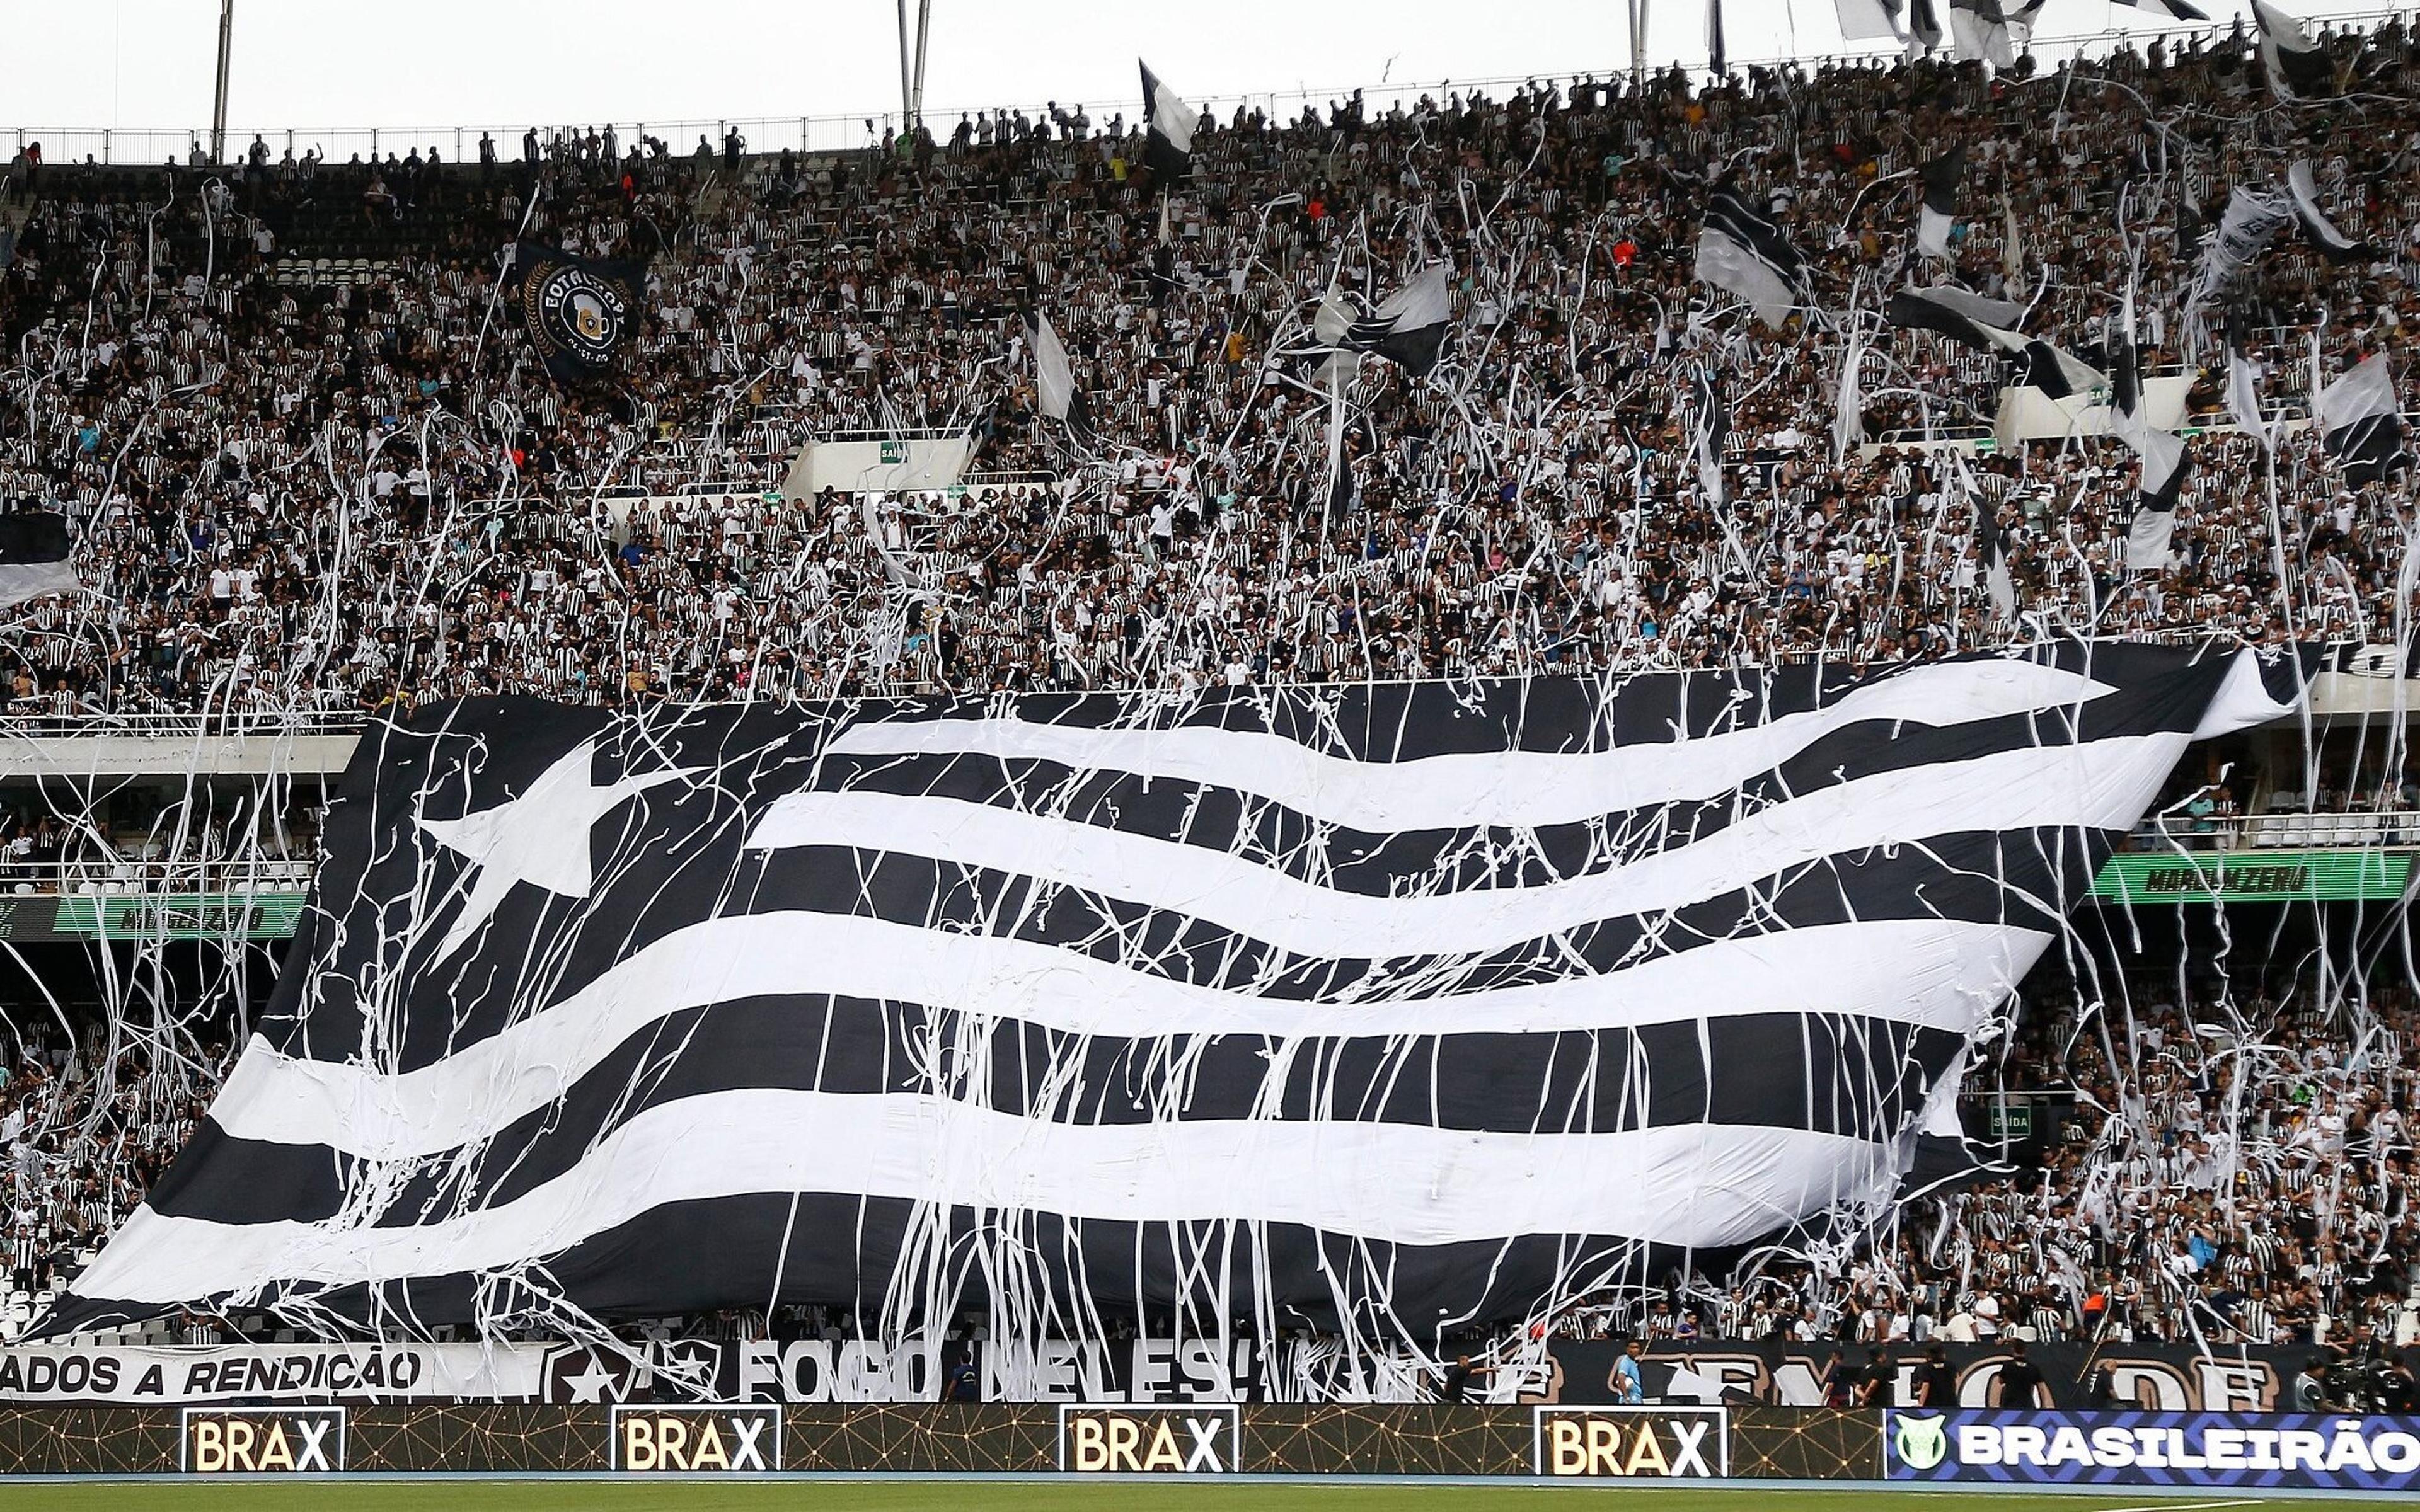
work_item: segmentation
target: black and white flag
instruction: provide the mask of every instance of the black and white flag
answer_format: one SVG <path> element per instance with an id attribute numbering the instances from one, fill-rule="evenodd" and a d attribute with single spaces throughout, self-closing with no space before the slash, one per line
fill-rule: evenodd
<path id="1" fill-rule="evenodd" d="M 1905 10 L 1903 0 L 1835 0 L 1836 11 L 1843 39 L 1863 39 L 1888 37 L 1904 39 L 1907 28 L 1901 18 Z"/>
<path id="2" fill-rule="evenodd" d="M 1695 277 L 1738 297 L 1754 308 L 1764 324 L 1777 330 L 1785 324 L 1793 307 L 1807 303 L 1809 285 L 1806 259 L 1788 239 L 1776 221 L 1753 208 L 1730 188 L 1718 188 L 1710 195 L 1696 256 Z"/>
<path id="3" fill-rule="evenodd" d="M 2313 402 L 2314 416 L 2321 427 L 2326 450 L 2335 458 L 2347 483 L 2357 487 L 2410 468 L 2413 459 L 2405 446 L 2405 429 L 2384 352 L 2374 354 L 2328 383 Z"/>
<path id="4" fill-rule="evenodd" d="M 1728 56 L 1722 0 L 1706 0 L 1706 27 L 1710 71 L 1718 78 L 1728 74 Z"/>
<path id="5" fill-rule="evenodd" d="M 1923 189 L 1919 208 L 1917 240 L 1919 250 L 1927 256 L 1945 259 L 1950 256 L 1949 237 L 1955 223 L 1958 192 L 1963 177 L 1966 148 L 1962 145 L 1924 164 L 1921 175 Z"/>
<path id="6" fill-rule="evenodd" d="M 2061 347 L 2044 339 L 2026 340 L 2017 354 L 2022 370 L 2021 383 L 2037 388 L 2052 399 L 2086 396 L 2109 386 L 2109 377 Z"/>
<path id="7" fill-rule="evenodd" d="M 1922 289 L 1901 290 L 1891 295 L 1885 307 L 1885 320 L 1893 327 L 1931 331 L 1977 348 L 2012 354 L 2022 351 L 2026 342 L 2014 329 L 2024 317 L 2024 307 L 2012 301 L 1993 299 L 1952 285 L 1943 285 Z"/>
<path id="8" fill-rule="evenodd" d="M 2307 160 L 2298 160 L 2289 165 L 2287 179 L 2294 216 L 2299 222 L 2307 239 L 2332 261 L 2351 261 L 2375 255 L 2375 249 L 2366 242 L 2344 235 L 2334 224 L 2318 202 L 2312 170 Z"/>
<path id="9" fill-rule="evenodd" d="M 2262 409 L 2258 384 L 2264 369 L 2252 354 L 2250 334 L 2240 315 L 2230 315 L 2226 330 L 2227 403 L 2230 415 L 2240 428 L 2253 437 L 2265 449 L 2272 445 L 2272 430 Z"/>
<path id="10" fill-rule="evenodd" d="M 1044 417 L 1063 422 L 1080 443 L 1091 436 L 1089 405 L 1077 384 L 1067 351 L 1048 319 L 1037 310 L 1029 310 L 1026 316 L 1026 334 L 1034 358 L 1037 408 Z"/>
<path id="11" fill-rule="evenodd" d="M 2186 305 L 2189 315 L 2208 308 L 2225 288 L 2264 252 L 2279 232 L 2296 218 L 2292 204 L 2275 193 L 2238 185 L 2232 191 L 2219 224 L 2204 246 L 2200 266 Z"/>
<path id="12" fill-rule="evenodd" d="M 1909 23 L 1906 38 L 1906 54 L 1912 60 L 1920 54 L 1929 55 L 1939 49 L 1944 41 L 1945 34 L 1938 16 L 1937 0 L 1908 0 Z"/>
<path id="13" fill-rule="evenodd" d="M 516 242 L 505 282 L 530 339 L 549 375 L 559 383 L 582 382 L 607 374 L 636 329 L 645 286 L 645 269 L 634 261 L 580 258 L 552 244 L 523 239 Z"/>
<path id="14" fill-rule="evenodd" d="M 0 517 L 0 609 L 38 597 L 77 592 L 84 586 L 72 563 L 69 520 L 62 515 L 45 510 L 23 509 Z"/>
<path id="15" fill-rule="evenodd" d="M 1167 87 L 1146 65 L 1139 62 L 1144 102 L 1146 136 L 1144 161 L 1156 182 L 1165 183 L 1185 177 L 1190 172 L 1194 135 L 1200 114 Z"/>
<path id="16" fill-rule="evenodd" d="M 1365 318 L 1352 321 L 1338 343 L 1345 350 L 1366 352 L 1386 358 L 1416 376 L 1426 376 L 1437 363 L 1451 319 L 1451 276 L 1450 264 L 1430 263 Z"/>
<path id="17" fill-rule="evenodd" d="M 2013 621 L 2016 609 L 2014 584 L 2006 536 L 1998 517 L 1998 505 L 1979 497 L 1975 500 L 1977 553 L 1981 564 L 1987 597 L 1995 619 L 2003 623 Z"/>
<path id="18" fill-rule="evenodd" d="M 2309 36 L 2300 20 L 2263 0 L 2253 0 L 2252 6 L 2258 31 L 2258 51 L 2273 92 L 2281 99 L 2310 99 L 2332 95 L 2336 91 L 2334 61 L 2320 44 Z"/>
<path id="19" fill-rule="evenodd" d="M 2175 512 L 2189 466 L 2185 443 L 2180 436 L 2136 424 L 2126 439 L 2141 458 L 2138 500 L 2130 522 L 2126 555 L 2129 571 L 2165 570 L 2170 564 Z"/>
<path id="20" fill-rule="evenodd" d="M 1730 432 L 1730 409 L 1720 369 L 1711 363 L 1700 366 L 1691 380 L 1689 419 L 1691 450 L 1698 471 L 1701 492 L 1709 502 L 1718 504 L 1725 501 L 1724 456 Z"/>
<path id="21" fill-rule="evenodd" d="M 326 860 L 271 1000 L 194 1139 L 40 1326 L 52 1334 L 199 1306 L 379 1320 L 398 1333 L 799 1304 L 850 1308 L 866 1337 L 900 1338 L 981 1307 L 996 1339 L 1085 1335 L 1150 1308 L 1225 1331 L 1239 1318 L 1428 1341 L 1444 1315 L 1480 1327 L 1838 1211 L 1885 1208 L 1908 1165 L 1924 1110 L 2023 978 L 2193 742 L 2278 717 L 2294 665 L 2214 650 L 2072 643 L 1854 674 L 1837 667 L 1634 675 L 609 710 L 515 699 L 441 703 L 365 732 L 326 825 Z"/>
<path id="22" fill-rule="evenodd" d="M 1986 61 L 2001 70 L 2011 68 L 2029 41 L 2032 25 L 2046 0 L 2018 0 L 2011 5 L 1999 0 L 1949 0 L 1950 29 L 1955 55 L 1961 59 Z"/>
<path id="23" fill-rule="evenodd" d="M 2183 0 L 2115 0 L 2118 4 L 2165 16 L 2177 21 L 2208 21 L 2208 14 Z"/>

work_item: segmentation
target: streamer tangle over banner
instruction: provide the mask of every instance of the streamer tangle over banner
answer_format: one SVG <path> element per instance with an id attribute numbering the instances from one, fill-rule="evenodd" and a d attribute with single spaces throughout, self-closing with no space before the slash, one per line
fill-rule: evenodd
<path id="1" fill-rule="evenodd" d="M 1790 671 L 677 710 L 622 715 L 510 699 L 448 704 L 365 737 L 328 834 L 330 856 L 271 1010 L 195 1140 L 47 1322 L 51 1332 L 200 1304 L 419 1328 L 805 1302 L 853 1308 L 892 1338 L 979 1308 L 1000 1337 L 1091 1336 L 1145 1308 L 1267 1338 L 1307 1323 L 1398 1344 L 1432 1339 L 1440 1319 L 1513 1320 L 1644 1273 L 1652 1256 L 1739 1246 L 1890 1204 L 1968 1051 L 2192 741 L 2281 716 L 2301 675 L 2290 657 L 2077 644 L 1865 674 Z"/>

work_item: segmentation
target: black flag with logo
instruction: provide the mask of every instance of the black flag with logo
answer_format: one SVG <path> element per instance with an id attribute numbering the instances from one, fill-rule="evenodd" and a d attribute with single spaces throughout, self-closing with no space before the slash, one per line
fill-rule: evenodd
<path id="1" fill-rule="evenodd" d="M 507 281 L 525 327 L 551 377 L 563 384 L 591 379 L 609 370 L 635 328 L 644 285 L 643 267 L 635 262 L 592 260 L 576 256 L 551 244 L 525 239 L 517 241 Z"/>

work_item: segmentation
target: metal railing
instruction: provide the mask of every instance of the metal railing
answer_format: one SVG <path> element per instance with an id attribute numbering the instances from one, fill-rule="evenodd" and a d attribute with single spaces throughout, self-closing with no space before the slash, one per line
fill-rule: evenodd
<path id="1" fill-rule="evenodd" d="M 902 126 L 897 111 L 737 118 L 559 123 L 535 126 L 542 143 L 566 131 L 613 130 L 625 151 L 649 134 L 663 139 L 675 158 L 692 157 L 702 136 L 720 161 L 725 132 L 737 129 L 751 156 L 777 153 L 830 154 L 874 147 Z M 491 135 L 500 162 L 519 162 L 528 123 L 430 126 L 228 128 L 225 142 L 229 161 L 239 161 L 256 137 L 273 159 L 289 150 L 298 158 L 315 147 L 328 162 L 340 163 L 354 156 L 438 152 L 450 163 L 474 161 L 482 133 Z M 1521 76 L 1212 94 L 1190 101 L 1223 123 L 1239 111 L 1281 122 L 1361 91 L 1372 113 L 1473 90 L 1499 99 L 1535 80 L 1566 80 L 1584 74 L 1619 83 L 1631 75 L 1626 59 L 1576 70 L 1566 64 Z M 13 136 L 16 149 L 39 141 L 47 163 L 184 164 L 207 150 L 209 129 L 200 126 L 154 128 L 0 127 L 0 142 Z M 2112 51 L 2121 46 L 2225 35 L 2226 24 L 2128 19 L 2100 30 L 2033 38 L 2028 51 L 2045 66 Z M 1805 69 L 1899 57 L 1903 48 L 1894 39 L 1843 40 L 1831 51 L 1731 60 L 1732 72 L 1794 64 Z M 961 116 L 1002 110 L 1047 122 L 1047 104 L 928 107 L 923 117 L 937 137 L 946 139 Z M 2319 14 L 2319 8 L 2302 8 L 2307 24 L 2361 31 L 2413 12 L 2366 8 Z M 1083 104 L 1097 136 L 1114 113 L 1127 131 L 1140 131 L 1140 103 L 1121 96 L 1097 106 Z M 1678 63 L 1703 69 L 1704 50 L 1695 45 L 1686 54 L 1650 55 L 1652 68 Z"/>
<path id="2" fill-rule="evenodd" d="M 2197 851 L 2284 849 L 2420 848 L 2420 811 L 2393 810 L 2370 812 L 2269 813 L 2195 818 L 2175 815 L 2153 818 L 2138 825 L 2130 836 L 2131 847 L 2140 852 L 2181 848 Z"/>
<path id="3" fill-rule="evenodd" d="M 365 715 L 350 712 L 287 709 L 245 709 L 199 714 L 136 714 L 84 713 L 60 715 L 36 708 L 0 710 L 0 741 L 25 736 L 130 737 L 161 740 L 194 740 L 229 737 L 299 738 L 357 734 L 368 721 Z"/>
<path id="4" fill-rule="evenodd" d="M 288 893 L 306 889 L 316 869 L 315 859 L 251 854 L 213 859 L 148 859 L 136 856 L 99 857 L 64 861 L 0 862 L 0 895 L 116 896 L 121 895 Z"/>

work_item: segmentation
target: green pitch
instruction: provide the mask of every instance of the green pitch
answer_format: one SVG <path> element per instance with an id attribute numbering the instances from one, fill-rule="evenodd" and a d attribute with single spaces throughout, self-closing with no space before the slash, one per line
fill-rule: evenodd
<path id="1" fill-rule="evenodd" d="M 0 1512 L 1553 1512 L 1619 1505 L 1641 1512 L 1868 1512 L 1877 1507 L 1913 1512 L 2116 1512 L 2119 1509 L 2224 1509 L 2233 1512 L 2323 1507 L 2332 1512 L 2382 1512 L 2388 1502 L 2293 1501 L 2209 1490 L 2165 1495 L 2139 1490 L 2049 1495 L 1532 1486 L 1233 1485 L 1008 1483 L 979 1480 L 905 1482 L 506 1482 L 434 1479 L 415 1482 L 242 1484 L 147 1483 L 0 1485 Z"/>

